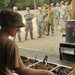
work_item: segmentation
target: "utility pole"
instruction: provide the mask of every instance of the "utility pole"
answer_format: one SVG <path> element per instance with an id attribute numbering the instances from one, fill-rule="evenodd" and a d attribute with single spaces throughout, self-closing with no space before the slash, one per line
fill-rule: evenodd
<path id="1" fill-rule="evenodd" d="M 52 2 L 52 0 L 49 0 L 49 4 L 53 3 Z"/>
<path id="2" fill-rule="evenodd" d="M 34 9 L 36 9 L 36 4 L 35 0 L 34 1 Z"/>

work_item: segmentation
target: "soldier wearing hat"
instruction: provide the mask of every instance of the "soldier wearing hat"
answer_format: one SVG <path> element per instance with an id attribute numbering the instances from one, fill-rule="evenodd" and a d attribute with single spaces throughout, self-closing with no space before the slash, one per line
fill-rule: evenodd
<path id="1" fill-rule="evenodd" d="M 66 25 L 66 21 L 68 14 L 67 10 L 64 4 L 64 1 L 61 1 L 61 2 L 60 6 L 61 4 L 60 9 L 60 22 L 61 28 L 60 32 L 61 32 L 65 31 Z"/>
<path id="2" fill-rule="evenodd" d="M 50 34 L 50 30 L 51 32 L 53 37 L 54 33 L 54 12 L 53 7 L 52 9 L 50 5 L 48 9 L 48 10 L 47 23 L 47 34 L 45 35 L 49 35 Z"/>
<path id="3" fill-rule="evenodd" d="M 57 29 L 57 28 L 59 24 L 60 14 L 59 9 L 60 11 L 59 3 L 56 3 L 56 7 L 54 9 L 54 24 L 56 31 Z"/>
<path id="4" fill-rule="evenodd" d="M 21 36 L 21 29 L 19 29 L 19 31 L 17 33 L 17 37 L 20 43 L 21 41 L 22 43 Z M 17 11 L 17 7 L 15 6 L 14 5 L 13 9 L 16 13 Z M 15 37 L 13 38 L 14 42 L 16 38 L 16 34 Z"/>
<path id="5" fill-rule="evenodd" d="M 54 4 L 52 3 L 49 5 L 54 6 Z"/>
<path id="6" fill-rule="evenodd" d="M 21 41 L 22 43 L 21 36 L 21 29 L 19 29 L 19 31 L 17 33 L 17 37 L 20 43 Z M 12 39 L 15 41 L 16 37 L 16 36 Z"/>
<path id="7" fill-rule="evenodd" d="M 72 0 L 70 5 L 68 6 L 69 10 L 68 8 L 70 18 L 71 20 L 75 20 L 75 0 Z"/>
<path id="8" fill-rule="evenodd" d="M 35 39 L 33 37 L 33 25 L 32 20 L 34 16 L 30 11 L 30 8 L 28 6 L 26 9 L 27 12 L 24 16 L 26 22 L 25 23 L 25 40 L 27 40 L 28 32 L 29 31 L 30 31 L 30 35 L 31 39 Z"/>
<path id="9" fill-rule="evenodd" d="M 66 9 L 68 13 L 67 20 L 71 19 L 70 18 L 69 9 L 69 2 L 67 1 L 66 0 L 65 5 Z"/>
<path id="10" fill-rule="evenodd" d="M 22 22 L 22 18 L 20 14 L 16 12 L 15 12 L 12 10 L 5 9 L 7 10 L 2 10 L 0 13 L 0 23 L 1 27 L 0 34 L 0 75 L 13 75 L 13 71 L 14 71 L 19 75 L 54 75 L 54 73 L 46 71 L 47 70 L 37 70 L 25 67 L 23 63 L 19 53 L 17 44 L 13 41 L 14 40 L 9 39 L 9 35 L 10 36 L 14 37 L 19 29 L 19 28 L 24 27 L 24 24 Z"/>
<path id="11" fill-rule="evenodd" d="M 52 10 L 54 11 L 54 4 L 52 2 L 50 5 Z"/>
<path id="12" fill-rule="evenodd" d="M 43 33 L 44 35 L 47 30 L 46 28 L 47 24 L 46 17 L 47 19 L 48 11 L 48 5 L 46 4 L 44 4 L 43 10 L 43 14 L 44 12 L 45 14 L 44 26 L 44 31 Z"/>
<path id="13" fill-rule="evenodd" d="M 16 13 L 17 11 L 17 7 L 15 6 L 14 5 L 13 9 Z"/>
<path id="14" fill-rule="evenodd" d="M 59 2 L 62 4 L 64 4 L 64 1 Z"/>
<path id="15" fill-rule="evenodd" d="M 48 8 L 47 6 L 49 5 L 45 4 L 44 3 L 43 11 L 46 15 L 47 17 L 48 13 L 47 7 Z"/>
<path id="16" fill-rule="evenodd" d="M 38 36 L 39 34 L 38 38 L 39 38 L 43 37 L 44 27 L 44 25 L 45 13 L 42 12 L 42 8 L 40 7 L 39 6 L 38 11 L 40 13 L 37 14 L 36 19 L 36 23 L 38 31 Z"/>

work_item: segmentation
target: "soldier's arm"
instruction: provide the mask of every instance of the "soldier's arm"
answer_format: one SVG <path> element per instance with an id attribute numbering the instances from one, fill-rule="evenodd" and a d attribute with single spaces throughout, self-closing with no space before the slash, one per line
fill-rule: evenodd
<path id="1" fill-rule="evenodd" d="M 54 73 L 44 70 L 37 70 L 25 67 L 21 67 L 16 69 L 15 68 L 16 73 L 20 75 L 56 75 Z"/>
<path id="2" fill-rule="evenodd" d="M 54 16 L 54 11 L 51 11 L 51 14 L 50 21 L 53 22 Z"/>

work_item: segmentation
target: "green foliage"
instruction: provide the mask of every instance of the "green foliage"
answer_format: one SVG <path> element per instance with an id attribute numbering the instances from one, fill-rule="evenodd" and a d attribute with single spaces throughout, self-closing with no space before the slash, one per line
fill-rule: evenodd
<path id="1" fill-rule="evenodd" d="M 3 7 L 3 9 L 7 8 L 8 4 L 10 1 L 11 0 L 0 0 L 0 9 L 2 9 Z"/>
<path id="2" fill-rule="evenodd" d="M 32 10 L 34 7 L 34 0 L 0 0 L 0 10 L 8 8 L 14 8 L 12 7 L 17 6 L 19 10 L 25 10 L 27 8 L 25 7 L 30 7 Z M 45 4 L 49 4 L 53 2 L 55 5 L 58 1 L 60 4 L 61 0 L 35 0 L 36 7 L 43 6 Z M 71 0 L 63 0 L 64 2 L 68 1 L 70 3 Z"/>
<path id="3" fill-rule="evenodd" d="M 17 1 L 15 5 L 17 6 L 20 11 L 21 9 L 24 10 L 26 9 L 26 7 L 34 8 L 34 5 L 32 0 L 27 1 L 29 0 L 22 0 L 24 1 L 18 0 L 20 1 Z"/>

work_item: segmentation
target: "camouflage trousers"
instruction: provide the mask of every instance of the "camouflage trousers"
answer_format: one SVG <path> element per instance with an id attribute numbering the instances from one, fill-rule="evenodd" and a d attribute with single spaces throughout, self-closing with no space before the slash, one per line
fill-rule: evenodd
<path id="1" fill-rule="evenodd" d="M 38 33 L 41 37 L 43 35 L 44 25 L 43 23 L 40 23 L 40 25 L 37 25 Z"/>
<path id="2" fill-rule="evenodd" d="M 48 36 L 51 30 L 52 35 L 54 32 L 54 23 L 53 22 L 51 23 L 47 22 L 47 32 Z"/>
<path id="3" fill-rule="evenodd" d="M 21 31 L 18 31 L 17 33 L 17 37 L 20 42 L 21 40 Z M 12 39 L 14 39 L 15 42 L 16 36 Z"/>
<path id="4" fill-rule="evenodd" d="M 47 21 L 44 22 L 44 27 L 43 34 L 47 33 Z"/>

